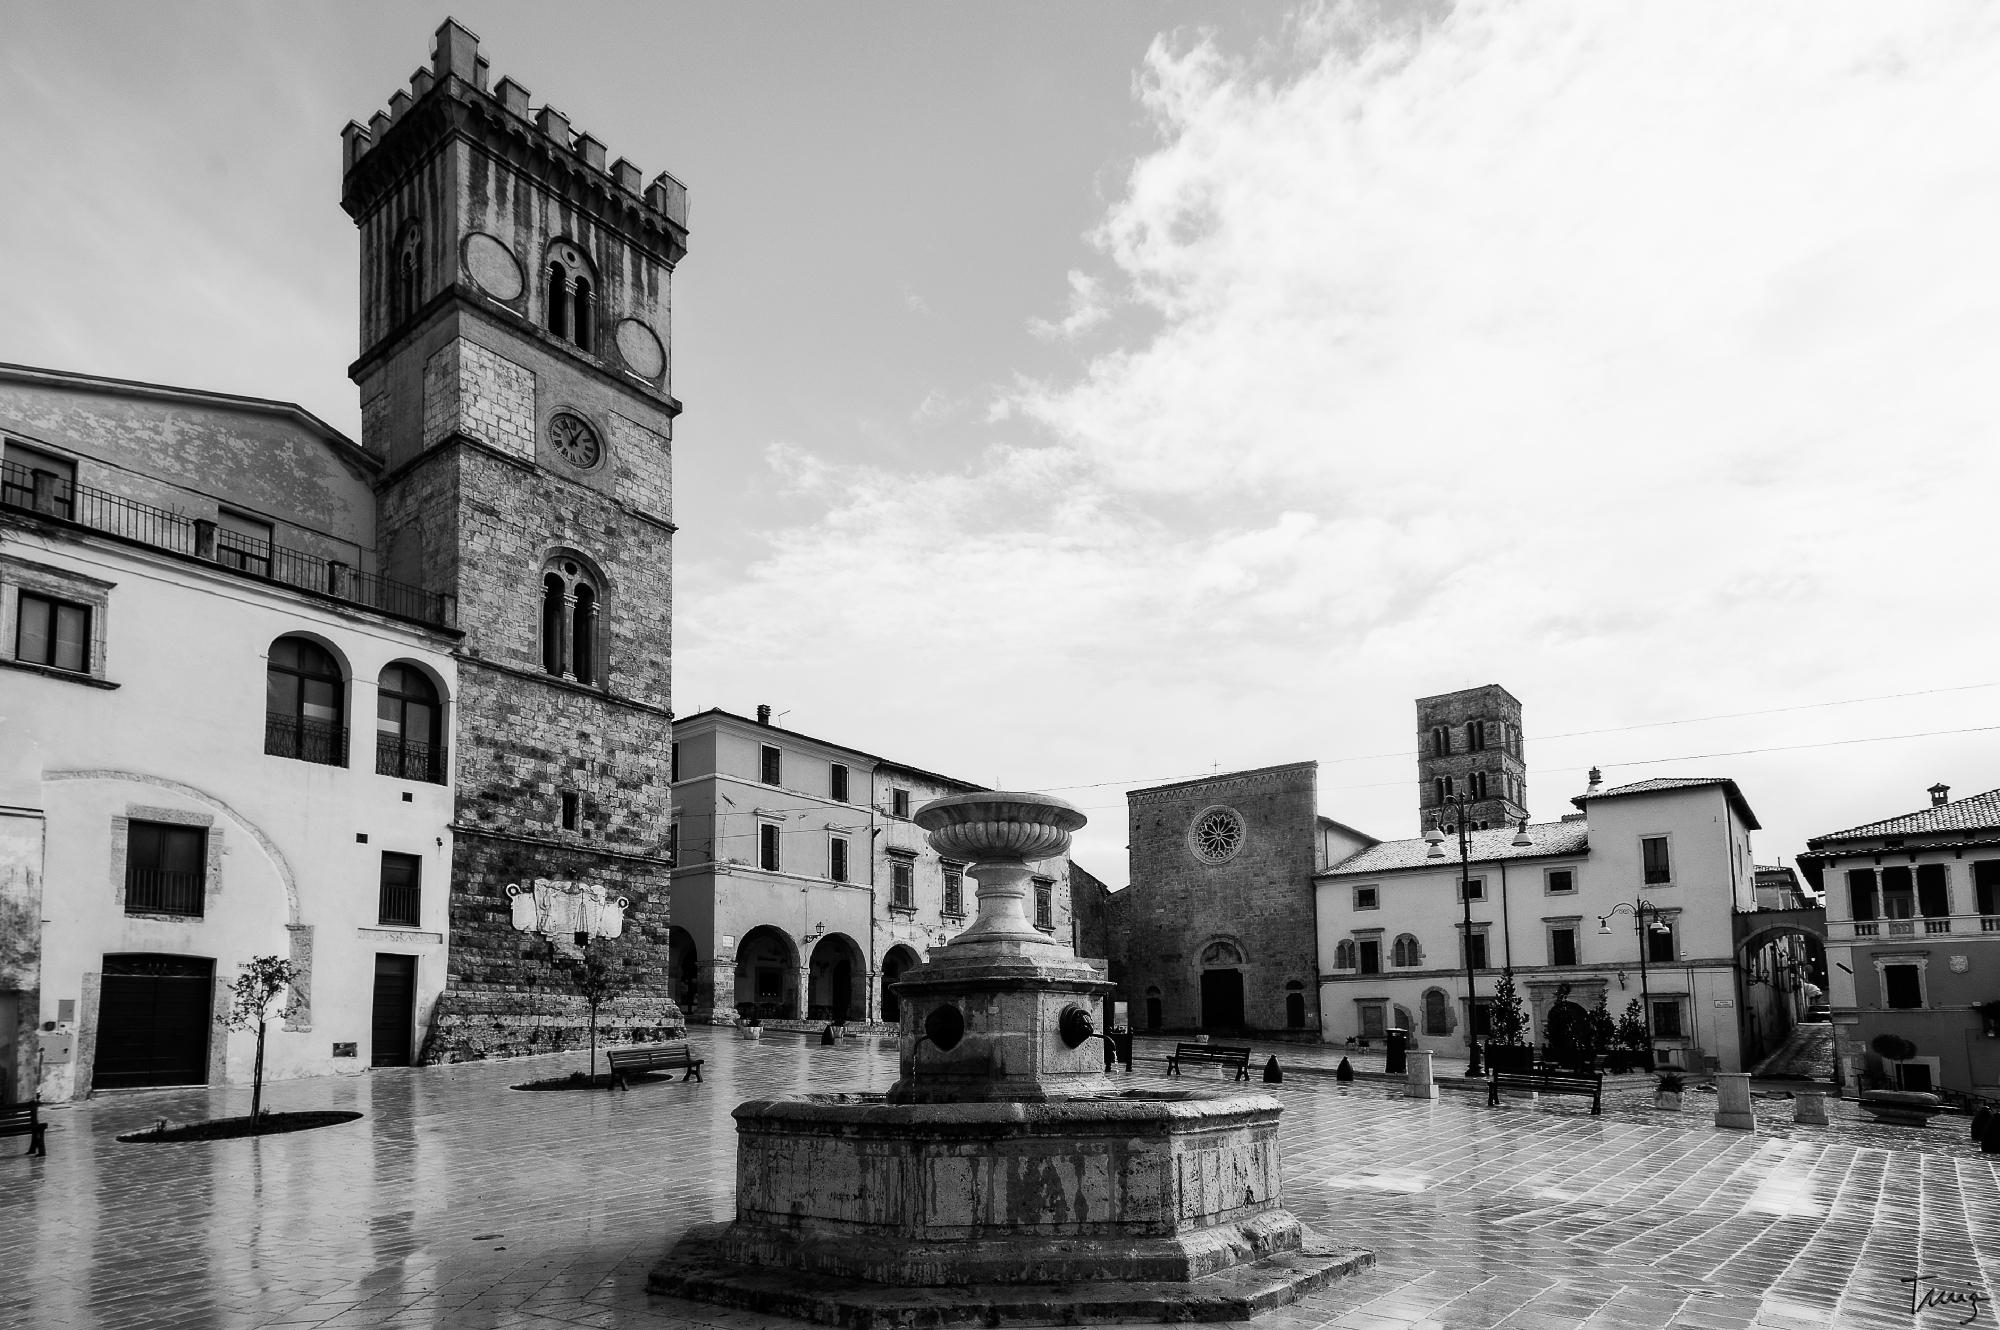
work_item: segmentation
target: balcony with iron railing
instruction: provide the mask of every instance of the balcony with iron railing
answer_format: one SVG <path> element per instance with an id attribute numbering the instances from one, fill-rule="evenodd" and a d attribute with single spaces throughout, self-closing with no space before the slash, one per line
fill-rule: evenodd
<path id="1" fill-rule="evenodd" d="M 452 627 L 450 598 L 357 569 L 350 564 L 219 529 L 216 521 L 190 517 L 69 481 L 66 477 L 7 461 L 0 464 L 0 508 L 32 513 L 147 546 L 201 559 L 250 577 L 364 606 L 393 616 L 442 627 Z"/>
<path id="2" fill-rule="evenodd" d="M 127 912 L 160 913 L 200 918 L 204 912 L 204 874 L 197 872 L 178 872 L 132 867 L 128 867 L 126 875 L 126 908 Z"/>
<path id="3" fill-rule="evenodd" d="M 346 763 L 347 727 L 281 713 L 267 713 L 264 753 L 318 764 L 344 767 Z"/>
<path id="4" fill-rule="evenodd" d="M 413 741 L 390 735 L 380 735 L 377 740 L 376 774 L 437 784 L 446 783 L 444 746 Z"/>
<path id="5" fill-rule="evenodd" d="M 380 889 L 379 922 L 383 926 L 416 928 L 421 924 L 421 889 L 419 884 L 383 882 Z"/>

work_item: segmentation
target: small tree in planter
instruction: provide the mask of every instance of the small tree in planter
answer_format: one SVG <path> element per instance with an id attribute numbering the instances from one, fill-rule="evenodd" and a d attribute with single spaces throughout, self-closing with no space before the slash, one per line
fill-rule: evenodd
<path id="1" fill-rule="evenodd" d="M 290 962 L 274 956 L 256 956 L 242 964 L 243 973 L 230 985 L 231 1005 L 224 1022 L 229 1029 L 256 1032 L 256 1047 L 253 1074 L 253 1098 L 251 1116 L 253 1124 L 261 1119 L 261 1090 L 265 1061 L 265 1035 L 268 1021 L 273 1018 L 288 1019 L 299 1010 L 301 1003 L 296 995 L 287 1000 L 279 1010 L 273 1011 L 273 1005 L 294 986 L 299 977 L 298 969 Z"/>
<path id="2" fill-rule="evenodd" d="M 600 1010 L 603 1005 L 634 987 L 634 979 L 616 952 L 589 935 L 585 934 L 578 939 L 584 953 L 580 959 L 571 963 L 572 978 L 576 991 L 588 1003 L 589 1023 L 590 1077 L 594 1084 Z"/>
<path id="3" fill-rule="evenodd" d="M 1635 1058 L 1639 1070 L 1648 1071 L 1653 1070 L 1652 1053 L 1642 1007 L 1638 998 L 1630 1000 L 1624 1012 L 1619 1018 L 1617 1028 L 1619 1043 Z"/>
<path id="4" fill-rule="evenodd" d="M 1526 1043 L 1527 1017 L 1510 971 L 1504 971 L 1488 1009 L 1488 1065 L 1491 1070 L 1517 1070 L 1532 1057 Z"/>
<path id="5" fill-rule="evenodd" d="M 1586 1015 L 1586 1042 L 1591 1058 L 1600 1063 L 1611 1060 L 1613 1070 L 1623 1070 L 1623 1059 L 1614 1056 L 1618 1050 L 1618 1025 L 1609 1012 L 1606 994 L 1600 992 L 1594 1005 Z"/>

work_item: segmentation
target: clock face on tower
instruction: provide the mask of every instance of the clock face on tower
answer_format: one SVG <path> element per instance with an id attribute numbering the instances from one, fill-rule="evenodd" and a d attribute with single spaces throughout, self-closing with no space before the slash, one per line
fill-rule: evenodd
<path id="1" fill-rule="evenodd" d="M 580 416 L 566 411 L 558 411 L 551 416 L 548 428 L 549 441 L 555 452 L 571 465 L 580 469 L 588 469 L 597 465 L 602 455 L 601 443 L 594 428 Z"/>

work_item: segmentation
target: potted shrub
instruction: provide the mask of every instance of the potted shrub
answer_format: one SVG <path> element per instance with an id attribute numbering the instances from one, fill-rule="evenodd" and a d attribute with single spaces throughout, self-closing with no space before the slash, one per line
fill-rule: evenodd
<path id="1" fill-rule="evenodd" d="M 1684 1079 L 1676 1073 L 1668 1072 L 1660 1075 L 1656 1083 L 1655 1104 L 1656 1109 L 1664 1111 L 1680 1111 L 1682 1107 L 1682 1093 L 1684 1089 Z"/>
<path id="2" fill-rule="evenodd" d="M 1504 971 L 1488 1011 L 1488 1038 L 1484 1045 L 1488 1071 L 1531 1071 L 1534 1061 L 1534 1051 L 1525 1041 L 1527 1018 L 1510 970 Z"/>

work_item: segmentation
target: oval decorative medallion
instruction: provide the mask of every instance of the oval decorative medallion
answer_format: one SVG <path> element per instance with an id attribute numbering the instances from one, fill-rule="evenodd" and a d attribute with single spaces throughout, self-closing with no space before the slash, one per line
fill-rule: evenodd
<path id="1" fill-rule="evenodd" d="M 1205 809 L 1195 817 L 1188 831 L 1189 850 L 1198 861 L 1212 865 L 1224 863 L 1235 856 L 1245 844 L 1246 832 L 1242 817 L 1234 810 L 1220 804 Z"/>
<path id="2" fill-rule="evenodd" d="M 475 283 L 487 294 L 500 301 L 512 301 L 519 298 L 524 288 L 522 269 L 511 250 L 495 236 L 481 232 L 474 232 L 466 237 L 461 248 L 466 270 Z"/>
<path id="3" fill-rule="evenodd" d="M 594 467 L 602 457 L 602 447 L 596 430 L 579 415 L 568 411 L 557 411 L 551 416 L 548 427 L 549 442 L 556 453 L 573 466 L 582 469 Z"/>
<path id="4" fill-rule="evenodd" d="M 665 369 L 665 354 L 660 340 L 648 326 L 637 319 L 623 319 L 616 327 L 615 337 L 620 356 L 633 373 L 648 379 L 656 378 Z"/>

